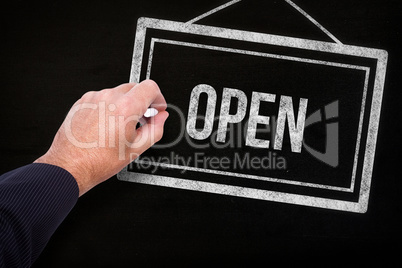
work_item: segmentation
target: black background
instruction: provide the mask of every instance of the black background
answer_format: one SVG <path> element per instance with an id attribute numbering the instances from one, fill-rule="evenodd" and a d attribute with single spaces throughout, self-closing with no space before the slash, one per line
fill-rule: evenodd
<path id="1" fill-rule="evenodd" d="M 395 258 L 400 249 L 401 203 L 400 149 L 401 53 L 400 15 L 402 10 L 398 1 L 328 1 L 298 0 L 297 3 L 345 44 L 384 49 L 389 53 L 388 66 L 369 206 L 367 214 L 358 214 L 291 205 L 122 182 L 113 177 L 80 198 L 76 206 L 54 235 L 35 266 L 44 267 L 132 266 L 136 264 L 203 263 L 257 261 L 267 264 L 276 259 L 287 261 L 301 257 L 312 259 L 318 256 L 328 256 L 327 263 L 339 258 L 345 262 L 348 258 L 383 261 Z M 114 1 L 14 1 L 2 7 L 1 92 L 1 173 L 33 161 L 47 150 L 55 133 L 73 103 L 87 91 L 111 87 L 128 81 L 137 19 L 142 16 L 185 22 L 227 1 L 217 1 L 159 1 Z M 319 40 L 331 41 L 328 37 L 283 1 L 260 1 L 245 0 L 201 21 L 202 24 Z"/>

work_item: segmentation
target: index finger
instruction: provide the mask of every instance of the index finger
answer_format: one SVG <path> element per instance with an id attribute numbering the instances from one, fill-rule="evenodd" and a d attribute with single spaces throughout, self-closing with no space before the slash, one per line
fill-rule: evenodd
<path id="1" fill-rule="evenodd" d="M 142 116 L 150 106 L 156 109 L 160 112 L 166 110 L 167 106 L 165 99 L 160 90 L 158 85 L 154 81 L 150 80 L 144 80 L 144 81 L 136 85 L 129 91 L 125 95 L 132 99 L 141 116 Z"/>

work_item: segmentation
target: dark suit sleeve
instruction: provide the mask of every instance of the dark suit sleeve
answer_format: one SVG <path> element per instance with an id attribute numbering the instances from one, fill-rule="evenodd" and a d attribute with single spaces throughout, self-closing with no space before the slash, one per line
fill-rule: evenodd
<path id="1" fill-rule="evenodd" d="M 0 176 L 0 267 L 29 267 L 39 255 L 56 229 L 71 210 L 78 199 L 79 191 L 76 181 L 70 173 L 63 169 L 53 165 L 34 163 L 9 172 Z"/>

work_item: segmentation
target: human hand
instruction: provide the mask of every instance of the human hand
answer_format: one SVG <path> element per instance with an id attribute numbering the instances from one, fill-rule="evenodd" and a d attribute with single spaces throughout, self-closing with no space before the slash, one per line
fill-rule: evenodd
<path id="1" fill-rule="evenodd" d="M 138 84 L 123 84 L 117 87 L 96 92 L 92 91 L 85 94 L 74 104 L 57 133 L 49 150 L 41 157 L 37 159 L 34 163 L 45 163 L 59 166 L 70 172 L 78 183 L 80 196 L 98 184 L 106 180 L 117 173 L 142 153 L 162 138 L 164 124 L 168 116 L 166 102 L 156 83 L 149 79 Z M 159 110 L 158 114 L 147 120 L 147 124 L 136 129 L 137 123 L 149 106 Z"/>

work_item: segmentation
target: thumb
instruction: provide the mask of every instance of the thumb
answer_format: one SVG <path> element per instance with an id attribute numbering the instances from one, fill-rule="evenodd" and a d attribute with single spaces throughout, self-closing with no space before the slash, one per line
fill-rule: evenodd
<path id="1" fill-rule="evenodd" d="M 147 124 L 144 125 L 137 129 L 136 136 L 133 143 L 132 149 L 135 153 L 139 155 L 141 154 L 162 138 L 164 129 L 164 125 L 169 115 L 167 111 L 163 111 L 147 120 Z"/>

